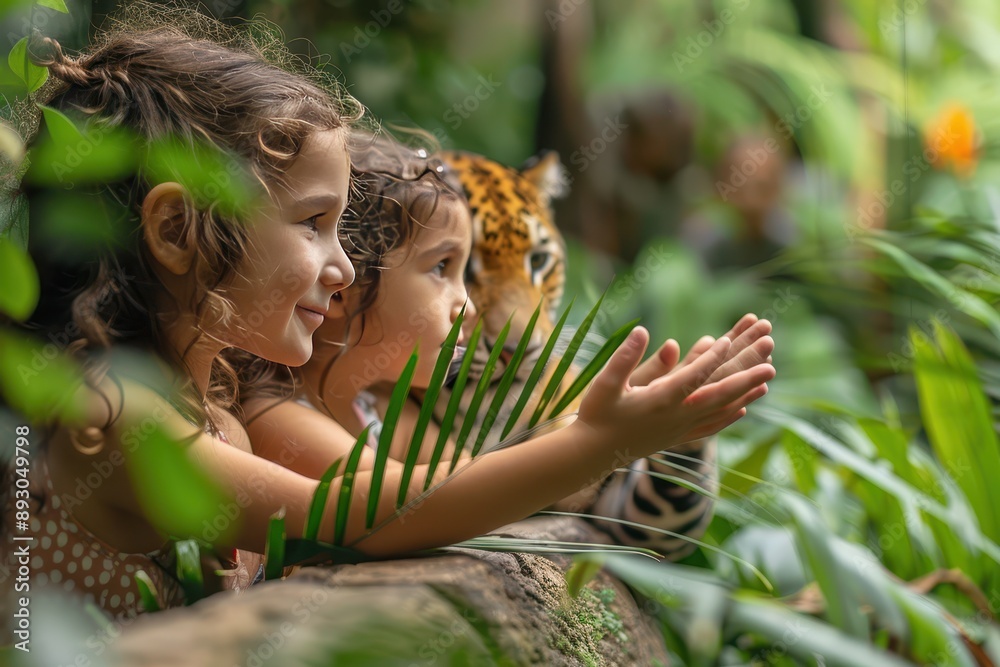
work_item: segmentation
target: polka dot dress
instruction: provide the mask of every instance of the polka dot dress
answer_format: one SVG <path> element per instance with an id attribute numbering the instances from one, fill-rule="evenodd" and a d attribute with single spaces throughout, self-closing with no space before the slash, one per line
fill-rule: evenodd
<path id="1" fill-rule="evenodd" d="M 72 491 L 61 496 L 55 495 L 44 456 L 33 459 L 29 474 L 29 531 L 15 531 L 15 471 L 5 466 L 3 484 L 0 491 L 5 514 L 2 523 L 4 533 L 0 542 L 0 567 L 9 567 L 12 573 L 18 570 L 18 546 L 30 544 L 30 590 L 44 588 L 55 589 L 87 598 L 115 617 L 133 616 L 143 610 L 134 576 L 141 570 L 148 574 L 163 607 L 179 606 L 184 603 L 183 591 L 177 581 L 167 573 L 175 570 L 173 548 L 169 544 L 153 552 L 141 554 L 123 553 L 103 543 L 74 519 L 70 510 L 79 500 Z M 17 542 L 12 539 L 14 534 L 34 536 L 34 542 Z"/>

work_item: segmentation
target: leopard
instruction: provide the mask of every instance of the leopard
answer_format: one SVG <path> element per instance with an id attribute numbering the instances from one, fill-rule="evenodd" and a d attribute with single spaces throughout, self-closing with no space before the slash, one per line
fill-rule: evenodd
<path id="1" fill-rule="evenodd" d="M 491 386 L 483 405 L 487 405 L 529 324 L 530 318 L 540 303 L 541 308 L 511 388 L 495 421 L 503 425 L 557 322 L 565 290 L 567 275 L 567 243 L 555 222 L 554 201 L 568 192 L 566 173 L 556 152 L 546 151 L 532 157 L 519 167 L 508 166 L 482 155 L 461 151 L 440 152 L 441 159 L 455 174 L 467 199 L 473 224 L 473 244 L 466 275 L 469 298 L 475 305 L 483 325 L 479 344 L 473 352 L 472 379 L 482 372 L 491 350 L 509 319 L 510 329 L 498 359 Z M 719 484 L 714 438 L 693 443 L 681 456 L 687 461 L 681 466 L 658 457 L 643 458 L 617 471 L 611 471 L 550 509 L 607 517 L 612 520 L 593 520 L 593 525 L 618 543 L 652 549 L 675 561 L 693 552 L 693 541 L 705 532 L 714 512 L 713 496 Z M 535 402 L 534 398 L 517 420 L 513 433 L 524 433 Z M 462 409 L 467 408 L 475 383 L 470 380 L 463 395 Z M 551 357 L 539 384 L 543 386 L 557 362 Z M 486 442 L 487 449 L 497 444 L 496 428 Z M 582 395 L 565 412 L 575 413 Z M 691 491 L 690 485 L 700 486 L 706 493 Z M 574 374 L 568 374 L 562 384 L 571 382 Z"/>

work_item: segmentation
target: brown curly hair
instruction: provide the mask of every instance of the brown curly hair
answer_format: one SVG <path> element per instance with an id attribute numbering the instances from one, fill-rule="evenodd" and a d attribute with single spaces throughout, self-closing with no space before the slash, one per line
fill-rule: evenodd
<path id="1" fill-rule="evenodd" d="M 465 204 L 466 200 L 460 183 L 449 167 L 433 155 L 434 142 L 430 136 L 418 130 L 407 130 L 415 142 L 428 147 L 416 147 L 405 144 L 384 132 L 374 133 L 356 129 L 350 133 L 348 140 L 355 191 L 340 223 L 341 242 L 355 269 L 355 281 L 348 289 L 359 293 L 353 310 L 348 313 L 344 340 L 350 340 L 352 326 L 357 324 L 364 330 L 366 313 L 375 302 L 387 255 L 404 246 L 432 216 L 444 198 Z M 253 419 L 295 394 L 301 381 L 296 371 L 273 363 L 258 359 L 236 350 L 227 350 L 226 357 L 238 368 L 241 400 L 249 398 L 273 398 L 277 400 L 249 417 Z M 322 391 L 332 366 L 332 361 L 323 371 L 320 382 Z M 337 346 L 344 341 L 324 341 Z"/>
<path id="2" fill-rule="evenodd" d="M 71 59 L 54 39 L 35 39 L 29 48 L 36 63 L 47 67 L 51 77 L 34 101 L 53 107 L 91 130 L 127 130 L 137 138 L 140 153 L 166 138 L 194 154 L 206 148 L 238 163 L 256 189 L 267 194 L 284 185 L 284 174 L 298 156 L 307 138 L 318 131 L 348 127 L 363 117 L 363 108 L 334 81 L 292 56 L 269 27 L 258 20 L 235 30 L 189 8 L 132 2 L 83 54 Z M 101 224 L 124 224 L 125 238 L 100 249 L 98 256 L 75 264 L 84 274 L 70 298 L 71 324 L 80 334 L 70 349 L 92 370 L 100 366 L 97 353 L 122 343 L 166 356 L 181 379 L 172 396 L 180 411 L 197 424 L 216 430 L 191 381 L 185 360 L 189 350 L 171 356 L 153 307 L 162 288 L 151 267 L 149 252 L 140 233 L 141 207 L 146 194 L 158 181 L 145 164 L 126 177 L 90 189 L 117 205 L 121 219 L 101 220 Z M 188 206 L 186 223 L 194 230 L 197 252 L 191 269 L 199 288 L 188 307 L 199 317 L 198 337 L 211 336 L 206 329 L 233 320 L 233 309 L 223 289 L 249 251 L 247 232 L 238 209 L 228 209 L 202 191 Z M 213 366 L 208 401 L 228 409 L 235 408 L 237 380 L 234 370 L 220 357 Z M 29 168 L 28 200 L 53 195 L 52 187 L 31 183 Z M 42 141 L 48 130 L 43 123 L 28 147 Z M 31 250 L 42 267 L 46 264 L 45 247 Z M 30 227 L 41 222 L 33 205 Z"/>

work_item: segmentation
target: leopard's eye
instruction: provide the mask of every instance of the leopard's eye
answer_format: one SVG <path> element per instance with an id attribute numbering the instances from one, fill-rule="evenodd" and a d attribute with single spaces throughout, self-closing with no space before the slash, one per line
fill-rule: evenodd
<path id="1" fill-rule="evenodd" d="M 530 259 L 530 265 L 532 272 L 536 273 L 542 270 L 547 265 L 549 257 L 549 253 L 545 252 L 536 252 L 531 254 Z"/>

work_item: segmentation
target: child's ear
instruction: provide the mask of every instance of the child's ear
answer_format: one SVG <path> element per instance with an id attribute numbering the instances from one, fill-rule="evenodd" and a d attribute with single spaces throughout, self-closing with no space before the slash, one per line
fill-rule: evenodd
<path id="1" fill-rule="evenodd" d="M 189 271 L 195 255 L 194 234 L 193 225 L 191 225 L 183 186 L 177 183 L 170 182 L 158 184 L 147 194 L 142 207 L 142 224 L 144 238 L 152 254 L 162 266 L 172 273 L 178 275 L 184 275 Z"/>

